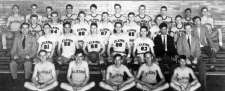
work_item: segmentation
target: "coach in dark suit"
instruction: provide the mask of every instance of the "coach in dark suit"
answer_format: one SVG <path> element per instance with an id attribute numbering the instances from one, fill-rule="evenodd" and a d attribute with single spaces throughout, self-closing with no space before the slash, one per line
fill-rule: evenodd
<path id="1" fill-rule="evenodd" d="M 171 36 L 167 34 L 167 31 L 168 27 L 166 23 L 161 23 L 159 26 L 161 34 L 156 36 L 154 40 L 155 45 L 154 48 L 155 54 L 157 58 L 161 58 L 165 56 L 165 55 L 170 57 L 174 57 L 175 56 L 177 52 L 176 53 L 175 45 L 173 37 L 171 37 Z"/>

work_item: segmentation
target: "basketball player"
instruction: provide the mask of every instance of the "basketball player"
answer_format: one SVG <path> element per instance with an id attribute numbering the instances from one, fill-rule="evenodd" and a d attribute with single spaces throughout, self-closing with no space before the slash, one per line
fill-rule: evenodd
<path id="1" fill-rule="evenodd" d="M 89 23 L 93 23 L 93 22 L 97 23 L 100 22 L 101 16 L 102 15 L 97 14 L 97 5 L 95 4 L 91 4 L 90 7 L 90 14 L 87 15 L 86 19 L 87 19 Z"/>
<path id="2" fill-rule="evenodd" d="M 144 59 L 144 54 L 148 52 L 152 53 L 154 57 L 154 51 L 153 46 L 154 48 L 154 42 L 148 37 L 149 33 L 148 28 L 147 26 L 142 26 L 140 29 L 140 36 L 136 39 L 135 39 L 134 43 L 133 56 L 137 59 L 135 59 L 133 64 L 135 65 L 139 65 L 144 63 L 145 62 Z M 140 67 L 138 66 L 137 68 L 133 68 L 136 70 Z M 138 59 L 139 57 L 139 61 Z"/>
<path id="3" fill-rule="evenodd" d="M 173 37 L 175 42 L 177 42 L 178 38 L 185 34 L 184 26 L 183 17 L 181 15 L 177 15 L 175 18 L 175 22 L 174 22 L 170 31 L 169 30 L 169 35 Z"/>
<path id="4" fill-rule="evenodd" d="M 37 13 L 38 7 L 38 5 L 36 4 L 32 4 L 30 8 L 31 8 L 31 13 L 26 15 L 25 20 L 26 18 L 26 22 L 30 22 L 30 16 L 34 14 L 36 14 L 38 17 L 38 23 L 41 24 L 43 19 L 43 17 L 39 14 Z"/>
<path id="5" fill-rule="evenodd" d="M 99 86 L 107 90 L 114 91 L 124 91 L 129 89 L 133 87 L 134 86 L 135 86 L 134 78 L 130 71 L 129 70 L 126 66 L 122 64 L 123 58 L 123 56 L 119 54 L 116 54 L 114 57 L 114 64 L 111 65 L 107 67 L 106 79 L 103 83 L 103 81 L 99 83 Z M 125 80 L 124 79 L 125 73 L 128 77 L 130 77 Z"/>
<path id="6" fill-rule="evenodd" d="M 66 14 L 61 17 L 61 20 L 64 22 L 70 22 L 71 24 L 75 23 L 75 19 L 78 18 L 75 16 L 78 16 L 74 13 L 73 12 L 73 6 L 71 4 L 67 4 L 66 7 Z"/>
<path id="7" fill-rule="evenodd" d="M 135 13 L 133 12 L 129 12 L 128 15 L 128 19 L 126 23 L 124 24 L 124 28 L 122 29 L 124 29 L 126 34 L 128 35 L 129 39 L 129 44 L 132 49 L 133 49 L 134 38 L 135 40 L 138 36 L 140 28 L 139 24 L 138 26 L 137 23 L 135 21 Z"/>
<path id="8" fill-rule="evenodd" d="M 214 29 L 214 20 L 212 16 L 213 15 L 210 15 L 209 11 L 208 13 L 208 8 L 206 7 L 202 7 L 201 10 L 201 24 L 203 25 L 207 23 L 211 24 Z"/>
<path id="9" fill-rule="evenodd" d="M 98 32 L 98 28 L 97 23 L 91 23 L 90 28 L 91 34 L 86 37 L 84 41 L 85 42 L 84 45 L 83 50 L 86 55 L 87 55 L 89 64 L 96 64 L 94 63 L 100 64 L 98 63 L 103 64 L 104 61 L 103 60 L 102 56 L 99 55 L 101 55 L 105 52 L 105 48 L 104 43 L 102 38 L 101 40 L 100 34 Z M 91 56 L 95 54 L 96 54 L 97 56 L 97 57 L 95 56 Z M 97 62 L 95 61 L 99 61 L 99 63 Z"/>
<path id="10" fill-rule="evenodd" d="M 69 83 L 61 83 L 60 87 L 65 90 L 70 91 L 86 91 L 94 87 L 95 86 L 95 82 L 92 82 L 88 83 L 90 77 L 88 64 L 86 60 L 84 60 L 83 55 L 84 57 L 83 53 L 77 52 L 75 59 L 69 63 L 69 66 L 67 74 L 67 79 Z"/>
<path id="11" fill-rule="evenodd" d="M 154 20 L 154 24 L 153 22 L 151 29 L 150 27 L 150 38 L 153 39 L 159 34 L 160 34 L 160 32 L 159 25 L 163 22 L 162 17 L 160 14 L 156 16 Z"/>
<path id="12" fill-rule="evenodd" d="M 186 56 L 180 56 L 180 58 L 178 59 L 180 63 L 180 66 L 175 69 L 173 74 L 172 77 L 170 85 L 172 88 L 178 91 L 196 91 L 201 85 L 197 79 L 197 78 L 194 73 L 192 69 L 186 66 Z M 193 81 L 190 82 L 190 78 L 194 79 L 193 80 Z"/>
<path id="13" fill-rule="evenodd" d="M 107 51 L 109 58 L 114 56 L 115 54 L 119 54 L 125 57 L 127 57 L 127 59 L 129 59 L 131 55 L 131 49 L 129 45 L 129 39 L 127 35 L 126 35 L 122 29 L 122 27 L 123 27 L 121 22 L 116 22 L 114 26 L 114 33 L 110 36 L 109 41 L 108 47 Z M 127 63 L 131 62 L 129 61 L 131 60 L 126 60 Z M 112 51 L 111 53 L 111 49 L 113 49 Z"/>
<path id="14" fill-rule="evenodd" d="M 170 24 L 174 21 L 172 21 L 172 17 L 168 16 L 167 11 L 167 7 L 166 6 L 162 6 L 160 9 L 160 14 L 162 15 L 162 19 L 164 23 L 165 22 L 170 26 L 172 25 Z"/>
<path id="15" fill-rule="evenodd" d="M 59 42 L 58 51 L 61 51 L 62 49 L 61 55 L 58 59 L 58 63 L 61 64 L 68 63 L 69 61 L 75 53 L 76 51 L 77 43 L 76 36 L 72 33 L 70 32 L 72 32 L 71 25 L 69 22 L 65 22 L 63 25 L 64 29 L 62 30 L 64 30 L 64 34 L 61 35 L 59 39 Z"/>
<path id="16" fill-rule="evenodd" d="M 169 88 L 169 84 L 165 82 L 165 79 L 162 72 L 161 71 L 160 67 L 156 64 L 152 62 L 153 57 L 150 52 L 146 53 L 145 52 L 145 57 L 146 63 L 141 65 L 140 69 L 139 67 L 138 73 L 136 79 L 137 85 L 136 85 L 138 89 L 140 89 L 146 91 L 161 91 L 165 90 Z M 157 75 L 158 76 L 160 77 L 160 81 L 158 83 L 157 79 Z"/>
<path id="17" fill-rule="evenodd" d="M 184 21 L 185 25 L 187 23 L 193 24 L 192 17 L 192 10 L 190 8 L 186 8 L 184 12 Z"/>
<path id="18" fill-rule="evenodd" d="M 8 31 L 4 31 L 2 34 L 2 45 L 3 49 L 7 49 L 7 42 L 6 38 L 13 38 L 15 35 L 16 34 L 19 32 L 20 26 L 24 21 L 25 21 L 24 16 L 23 16 L 19 13 L 20 11 L 20 7 L 17 5 L 13 5 L 12 8 L 12 15 L 8 17 L 6 25 L 6 30 Z"/>
<path id="19" fill-rule="evenodd" d="M 63 32 L 63 25 L 60 21 L 58 12 L 53 12 L 51 13 L 51 17 L 52 21 L 48 24 L 50 24 L 52 28 L 51 33 L 57 37 L 59 37 Z"/>
<path id="20" fill-rule="evenodd" d="M 136 20 L 135 20 L 139 25 L 140 26 L 148 26 L 149 29 L 151 27 L 152 19 L 149 15 L 146 14 L 146 6 L 144 5 L 140 5 L 139 7 L 139 11 L 138 9 L 139 13 L 136 17 Z"/>
<path id="21" fill-rule="evenodd" d="M 48 52 L 47 53 L 48 58 L 52 58 L 53 54 L 54 54 L 55 48 L 57 44 L 58 38 L 57 40 L 57 36 L 56 38 L 52 33 L 51 35 L 52 26 L 51 28 L 50 24 L 47 23 L 43 25 L 44 35 L 38 38 L 40 39 L 37 40 L 38 44 L 38 49 L 37 53 L 39 53 L 40 50 L 44 50 Z"/>
<path id="22" fill-rule="evenodd" d="M 45 11 L 46 11 L 44 16 L 43 17 L 43 23 L 49 23 L 51 20 L 51 13 L 53 12 L 53 8 L 51 6 L 47 6 L 45 9 Z"/>
<path id="23" fill-rule="evenodd" d="M 124 16 L 123 15 L 121 11 L 121 7 L 122 8 L 120 4 L 114 4 L 114 8 L 115 12 L 111 17 L 111 19 L 110 19 L 113 24 L 117 22 L 121 22 L 122 24 L 126 21 L 126 17 Z"/>
<path id="24" fill-rule="evenodd" d="M 86 17 L 86 13 L 84 11 L 80 11 L 78 15 L 78 20 L 79 22 L 75 24 L 72 28 L 73 32 L 77 37 L 78 41 L 77 39 L 78 43 L 78 51 L 82 51 L 83 46 L 84 42 L 84 38 L 88 35 L 90 34 L 90 29 L 89 31 L 90 27 L 88 23 L 88 22 L 85 17 Z"/>
<path id="25" fill-rule="evenodd" d="M 32 82 L 26 82 L 24 83 L 24 87 L 30 90 L 39 91 L 46 91 L 54 89 L 58 84 L 56 75 L 55 68 L 54 64 L 48 61 L 47 58 L 47 51 L 43 50 L 42 49 L 39 53 L 40 58 L 40 62 L 39 62 L 36 64 L 35 65 L 33 74 L 32 78 Z"/>
<path id="26" fill-rule="evenodd" d="M 42 33 L 41 29 L 42 31 L 41 26 L 42 25 L 38 24 L 38 16 L 36 15 L 31 15 L 30 18 L 30 29 L 29 30 L 31 31 L 29 31 L 31 34 L 32 35 L 37 39 L 42 35 Z"/>

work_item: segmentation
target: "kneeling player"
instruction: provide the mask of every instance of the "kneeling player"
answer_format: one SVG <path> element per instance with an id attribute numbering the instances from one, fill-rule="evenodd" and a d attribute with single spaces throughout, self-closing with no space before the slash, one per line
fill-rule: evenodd
<path id="1" fill-rule="evenodd" d="M 180 56 L 179 60 L 180 64 L 180 66 L 175 69 L 172 77 L 171 82 L 170 84 L 172 88 L 178 91 L 196 91 L 201 85 L 197 79 L 192 69 L 186 66 L 186 57 L 184 56 Z M 190 79 L 192 76 L 193 81 L 191 82 L 190 83 Z"/>
<path id="2" fill-rule="evenodd" d="M 89 73 L 89 69 L 87 61 L 84 60 L 83 55 L 84 57 L 83 53 L 80 52 L 76 54 L 76 58 L 75 60 L 70 62 L 67 74 L 67 79 L 69 83 L 61 83 L 60 87 L 63 89 L 70 91 L 85 91 L 90 89 L 95 86 L 95 82 L 88 83 L 90 77 Z"/>
<path id="3" fill-rule="evenodd" d="M 121 64 L 123 60 L 122 61 L 122 56 L 120 54 L 116 54 L 114 57 L 114 61 L 115 63 L 111 65 L 107 68 L 106 79 L 106 81 L 105 82 L 101 82 L 99 83 L 100 87 L 101 87 L 108 90 L 118 91 L 122 91 L 127 90 L 133 87 L 134 86 L 135 86 L 134 78 L 132 74 L 130 73 L 128 68 L 125 65 Z M 126 73 L 129 78 L 130 79 L 125 80 L 123 79 L 125 75 L 124 73 Z"/>
<path id="4" fill-rule="evenodd" d="M 152 62 L 153 55 L 152 57 L 151 53 L 146 53 L 145 56 L 146 63 L 142 65 L 139 69 L 137 76 L 137 81 L 136 79 L 137 84 L 137 88 L 144 90 L 151 91 L 162 91 L 168 88 L 169 88 L 169 84 L 167 83 L 165 83 L 165 79 L 161 71 L 160 67 L 156 64 Z M 157 78 L 158 74 L 160 78 L 160 80 L 161 81 L 157 82 Z M 138 79 L 142 78 L 141 79 L 141 80 Z"/>
<path id="5" fill-rule="evenodd" d="M 42 49 L 39 53 L 40 59 L 41 61 L 36 64 L 35 65 L 33 74 L 32 78 L 32 82 L 25 82 L 24 87 L 30 90 L 41 91 L 46 91 L 50 90 L 54 88 L 58 85 L 57 79 L 55 71 L 55 66 L 51 62 L 47 61 L 47 51 L 43 50 Z"/>

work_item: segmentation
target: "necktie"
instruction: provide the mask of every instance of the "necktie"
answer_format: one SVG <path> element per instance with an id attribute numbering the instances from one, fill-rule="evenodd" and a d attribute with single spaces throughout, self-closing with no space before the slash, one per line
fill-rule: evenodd
<path id="1" fill-rule="evenodd" d="M 25 35 L 22 42 L 22 46 L 24 50 L 25 47 L 25 44 L 26 38 Z"/>

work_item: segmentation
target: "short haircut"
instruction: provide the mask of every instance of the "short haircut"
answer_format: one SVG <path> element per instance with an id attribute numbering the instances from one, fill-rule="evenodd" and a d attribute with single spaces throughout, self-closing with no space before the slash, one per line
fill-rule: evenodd
<path id="1" fill-rule="evenodd" d="M 63 25 L 64 28 L 66 25 L 70 25 L 71 28 L 71 23 L 69 22 L 64 22 Z"/>
<path id="2" fill-rule="evenodd" d="M 102 16 L 104 14 L 110 15 L 109 14 L 108 12 L 102 12 Z"/>
<path id="3" fill-rule="evenodd" d="M 23 26 L 26 25 L 29 27 L 30 27 L 30 24 L 25 22 L 20 25 L 20 29 L 22 29 Z"/>
<path id="4" fill-rule="evenodd" d="M 205 8 L 208 12 L 208 8 L 206 7 L 202 7 L 201 9 L 201 13 Z"/>
<path id="5" fill-rule="evenodd" d="M 66 10 L 67 9 L 73 9 L 73 5 L 69 4 L 67 4 L 66 6 Z M 69 7 L 70 7 L 71 8 L 69 8 Z"/>
<path id="6" fill-rule="evenodd" d="M 16 7 L 19 9 L 20 8 L 19 5 L 15 4 L 12 6 L 12 9 Z"/>
<path id="7" fill-rule="evenodd" d="M 147 54 L 151 54 L 149 55 L 153 56 L 151 52 L 146 52 L 145 54 L 144 52 L 144 56 L 145 58 Z"/>
<path id="8" fill-rule="evenodd" d="M 46 9 L 50 9 L 53 10 L 52 6 L 47 6 Z"/>
<path id="9" fill-rule="evenodd" d="M 51 29 L 51 25 L 49 23 L 45 23 L 43 26 L 44 29 L 45 26 L 49 26 Z"/>
<path id="10" fill-rule="evenodd" d="M 155 17 L 154 21 L 155 23 L 158 17 L 159 17 L 163 18 L 161 14 L 159 14 Z"/>
<path id="11" fill-rule="evenodd" d="M 114 4 L 114 10 L 116 6 L 120 6 L 118 7 L 121 8 L 121 5 L 119 4 Z"/>
<path id="12" fill-rule="evenodd" d="M 73 55 L 77 56 L 78 54 L 82 54 L 84 57 L 84 53 L 82 51 L 78 51 Z"/>
<path id="13" fill-rule="evenodd" d="M 95 26 L 98 27 L 97 23 L 93 22 L 89 25 L 91 26 Z"/>
<path id="14" fill-rule="evenodd" d="M 182 59 L 186 60 L 187 57 L 184 55 L 179 55 L 178 60 L 178 61 Z"/>
<path id="15" fill-rule="evenodd" d="M 80 14 L 84 14 L 86 17 L 86 13 L 83 11 L 79 11 L 78 16 L 80 16 Z"/>
<path id="16" fill-rule="evenodd" d="M 46 55 L 47 53 L 47 51 L 45 50 L 41 50 L 38 52 L 38 56 L 40 56 L 40 55 L 43 51 Z"/>
<path id="17" fill-rule="evenodd" d="M 114 61 L 116 58 L 116 57 L 120 57 L 122 59 L 123 56 L 120 54 L 115 54 L 113 57 Z"/>
<path id="18" fill-rule="evenodd" d="M 34 14 L 33 13 L 30 17 L 30 19 L 34 17 L 38 18 L 38 15 Z"/>
<path id="19" fill-rule="evenodd" d="M 187 8 L 186 7 L 185 12 L 189 11 L 192 12 L 191 8 Z"/>
<path id="20" fill-rule="evenodd" d="M 128 16 L 130 15 L 134 15 L 135 17 L 135 13 L 134 12 L 130 12 L 129 11 Z"/>
<path id="21" fill-rule="evenodd" d="M 92 7 L 97 9 L 97 5 L 95 4 L 91 4 L 90 6 L 90 10 Z"/>
<path id="22" fill-rule="evenodd" d="M 165 6 L 163 6 L 159 9 L 162 10 L 164 7 L 167 11 L 167 7 Z"/>
<path id="23" fill-rule="evenodd" d="M 200 19 L 201 22 L 201 17 L 197 16 L 193 17 L 192 20 L 195 21 L 196 19 Z"/>
<path id="24" fill-rule="evenodd" d="M 146 26 L 142 26 L 141 25 L 140 30 L 142 29 L 146 29 L 146 31 L 148 31 L 148 27 Z"/>
<path id="25" fill-rule="evenodd" d="M 119 25 L 123 26 L 122 22 L 115 22 L 114 26 L 115 28 L 117 24 L 121 24 Z"/>
<path id="26" fill-rule="evenodd" d="M 168 28 L 167 24 L 164 22 L 160 24 L 159 27 L 161 29 L 164 27 Z"/>
<path id="27" fill-rule="evenodd" d="M 139 6 L 139 10 L 142 6 L 143 7 L 146 9 L 146 6 L 142 4 L 142 5 Z"/>
<path id="28" fill-rule="evenodd" d="M 191 26 L 192 28 L 192 24 L 190 23 L 186 23 L 185 22 L 184 27 L 186 30 L 186 26 Z"/>
<path id="29" fill-rule="evenodd" d="M 53 14 L 57 14 L 55 15 L 59 16 L 58 12 L 54 11 L 51 13 L 51 16 L 53 16 Z"/>
<path id="30" fill-rule="evenodd" d="M 180 17 L 180 18 L 184 18 L 180 15 L 176 15 L 175 18 L 175 20 Z"/>
<path id="31" fill-rule="evenodd" d="M 37 4 L 33 4 L 30 6 L 31 8 L 35 6 L 35 7 L 39 7 L 38 6 Z"/>

